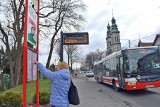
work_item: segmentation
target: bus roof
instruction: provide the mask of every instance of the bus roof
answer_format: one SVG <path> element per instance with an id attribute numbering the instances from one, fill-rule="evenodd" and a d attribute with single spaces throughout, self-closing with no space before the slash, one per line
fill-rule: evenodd
<path id="1" fill-rule="evenodd" d="M 145 47 L 135 47 L 122 49 L 123 50 L 135 49 L 139 49 L 152 48 L 157 48 L 159 46 L 147 46 Z"/>

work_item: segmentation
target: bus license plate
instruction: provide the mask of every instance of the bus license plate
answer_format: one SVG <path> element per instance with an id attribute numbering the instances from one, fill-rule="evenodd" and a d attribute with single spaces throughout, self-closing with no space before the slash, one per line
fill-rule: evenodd
<path id="1" fill-rule="evenodd" d="M 150 88 L 154 87 L 154 85 L 146 85 L 146 88 Z"/>

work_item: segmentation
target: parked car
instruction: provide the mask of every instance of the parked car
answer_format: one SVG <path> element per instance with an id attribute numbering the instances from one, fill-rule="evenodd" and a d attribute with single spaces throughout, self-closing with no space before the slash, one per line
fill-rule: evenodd
<path id="1" fill-rule="evenodd" d="M 91 71 L 86 71 L 86 76 L 89 77 L 94 77 L 94 73 Z"/>

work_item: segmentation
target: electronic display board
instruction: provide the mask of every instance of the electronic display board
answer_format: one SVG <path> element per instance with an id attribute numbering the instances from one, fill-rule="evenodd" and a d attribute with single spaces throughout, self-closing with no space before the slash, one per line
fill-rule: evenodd
<path id="1" fill-rule="evenodd" d="M 64 39 L 63 44 L 66 45 L 70 45 L 83 44 L 89 44 L 89 39 L 88 32 L 81 32 L 79 33 L 63 33 L 63 41 Z"/>

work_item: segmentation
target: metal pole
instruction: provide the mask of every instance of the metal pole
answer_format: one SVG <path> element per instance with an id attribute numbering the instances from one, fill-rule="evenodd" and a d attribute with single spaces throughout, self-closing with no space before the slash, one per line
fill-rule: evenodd
<path id="1" fill-rule="evenodd" d="M 64 40 L 63 36 L 63 32 L 61 30 L 61 38 L 60 51 L 60 59 L 61 63 L 63 60 L 63 38 Z"/>
<path id="2" fill-rule="evenodd" d="M 77 70 L 77 61 L 76 63 L 76 72 Z"/>
<path id="3" fill-rule="evenodd" d="M 26 93 L 27 84 L 26 86 L 27 83 L 27 63 L 28 65 L 27 60 L 27 53 L 28 49 L 27 44 L 27 31 L 28 27 L 27 29 L 28 25 L 27 22 L 28 24 L 28 0 L 26 0 L 25 5 L 25 16 L 24 31 L 24 36 L 23 51 L 23 107 L 26 107 L 26 102 L 27 98 L 26 100 L 27 92 Z"/>
<path id="4" fill-rule="evenodd" d="M 130 40 L 128 39 L 120 39 L 123 40 L 128 40 L 128 43 L 130 49 Z"/>
<path id="5" fill-rule="evenodd" d="M 39 52 L 39 22 L 40 18 L 39 20 L 40 8 L 40 0 L 38 0 L 37 4 L 38 2 L 37 7 L 38 5 L 37 14 L 37 45 L 36 49 L 37 55 L 37 62 L 39 60 L 39 56 L 38 58 Z M 39 107 L 39 75 L 40 75 L 38 71 L 38 70 L 37 68 L 37 73 L 36 86 L 36 107 Z"/>

